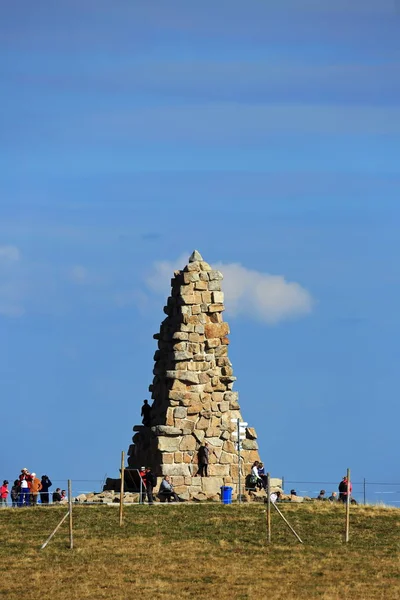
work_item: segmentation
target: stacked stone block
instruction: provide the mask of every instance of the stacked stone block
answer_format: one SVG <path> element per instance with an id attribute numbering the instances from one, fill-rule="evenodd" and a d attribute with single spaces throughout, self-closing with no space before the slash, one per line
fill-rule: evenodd
<path id="1" fill-rule="evenodd" d="M 233 434 L 235 426 L 231 419 L 242 419 L 238 399 L 238 393 L 232 390 L 236 379 L 228 356 L 229 326 L 223 321 L 224 297 L 221 287 L 223 275 L 206 263 L 198 252 L 194 251 L 187 266 L 183 270 L 175 272 L 171 284 L 171 294 L 164 309 L 166 316 L 154 338 L 158 340 L 158 348 L 154 356 L 153 384 L 149 387 L 153 400 L 152 413 L 150 427 L 134 426 L 133 443 L 130 447 L 128 465 L 136 468 L 147 464 L 152 466 L 158 476 L 170 475 L 177 493 L 186 498 L 205 498 L 216 497 L 223 485 L 230 485 L 236 494 L 238 479 L 238 456 Z M 253 460 L 259 460 L 255 429 L 248 428 L 242 446 L 241 469 L 243 480 L 250 471 Z M 208 442 L 210 450 L 209 477 L 197 478 L 197 450 L 204 441 Z"/>

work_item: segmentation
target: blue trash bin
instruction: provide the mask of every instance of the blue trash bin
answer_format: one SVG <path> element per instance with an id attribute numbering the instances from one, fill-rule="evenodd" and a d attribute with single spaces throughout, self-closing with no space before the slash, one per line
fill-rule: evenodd
<path id="1" fill-rule="evenodd" d="M 232 502 L 232 492 L 233 488 L 225 486 L 221 486 L 221 500 L 223 504 L 231 504 Z"/>

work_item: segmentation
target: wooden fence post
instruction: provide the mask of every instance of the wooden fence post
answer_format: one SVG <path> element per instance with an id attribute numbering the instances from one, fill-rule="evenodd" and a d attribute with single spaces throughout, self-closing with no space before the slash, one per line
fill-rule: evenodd
<path id="1" fill-rule="evenodd" d="M 267 473 L 267 543 L 271 543 L 271 507 L 270 488 L 270 473 Z"/>
<path id="2" fill-rule="evenodd" d="M 351 485 L 350 474 L 350 470 L 348 467 L 347 472 L 347 486 L 346 507 L 346 520 L 345 537 L 345 541 L 348 542 L 349 540 L 349 536 L 350 514 L 350 489 Z"/>
<path id="3" fill-rule="evenodd" d="M 123 508 L 124 486 L 124 469 L 125 455 L 124 451 L 122 451 L 121 456 L 121 477 L 120 496 L 119 517 L 119 525 L 122 526 L 123 524 Z"/>
<path id="4" fill-rule="evenodd" d="M 71 480 L 68 480 L 68 493 L 69 515 L 69 533 L 70 545 L 70 549 L 73 549 L 73 526 L 72 505 L 72 484 Z"/>

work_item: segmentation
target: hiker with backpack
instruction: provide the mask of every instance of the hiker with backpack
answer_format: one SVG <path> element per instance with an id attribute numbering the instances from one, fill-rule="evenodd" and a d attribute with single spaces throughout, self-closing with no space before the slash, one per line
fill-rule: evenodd
<path id="1" fill-rule="evenodd" d="M 150 467 L 147 467 L 145 471 L 144 478 L 145 486 L 148 502 L 149 505 L 154 503 L 153 490 L 154 488 L 157 484 L 157 477 L 152 471 Z"/>

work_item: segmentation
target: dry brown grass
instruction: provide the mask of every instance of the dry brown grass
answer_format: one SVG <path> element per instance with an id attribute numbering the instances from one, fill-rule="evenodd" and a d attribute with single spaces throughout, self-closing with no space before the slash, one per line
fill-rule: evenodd
<path id="1" fill-rule="evenodd" d="M 74 600 L 94 599 L 123 600 L 138 596 L 143 599 L 192 599 L 245 600 L 272 595 L 277 599 L 293 595 L 297 599 L 316 597 L 328 600 L 396 600 L 400 599 L 399 576 L 399 510 L 356 506 L 351 513 L 351 539 L 349 544 L 343 544 L 344 508 L 320 503 L 311 505 L 281 505 L 282 510 L 304 540 L 304 546 L 299 545 L 276 513 L 272 513 L 273 543 L 269 547 L 265 542 L 265 514 L 263 505 L 240 506 L 206 505 L 135 506 L 126 508 L 124 528 L 118 527 L 118 510 L 114 507 L 74 507 L 75 549 L 69 550 L 66 523 L 44 551 L 38 549 L 65 512 L 65 508 L 58 507 L 6 510 L 0 511 L 1 545 L 1 577 L 0 592 L 8 599 L 45 600 L 62 596 Z"/>

